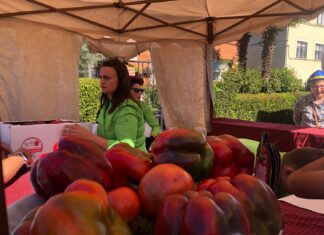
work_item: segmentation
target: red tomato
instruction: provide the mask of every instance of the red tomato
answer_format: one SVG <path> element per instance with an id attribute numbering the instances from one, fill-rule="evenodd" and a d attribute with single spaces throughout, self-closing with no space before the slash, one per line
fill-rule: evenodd
<path id="1" fill-rule="evenodd" d="M 138 189 L 138 193 L 144 213 L 148 215 L 155 216 L 157 213 L 162 202 L 166 196 L 173 194 L 181 194 L 186 191 L 194 189 L 194 183 L 192 177 L 182 168 L 176 165 L 172 164 L 159 164 L 151 169 L 142 179 L 139 185 Z"/>
<path id="2" fill-rule="evenodd" d="M 78 180 L 77 180 L 68 185 L 68 186 L 65 190 L 65 192 L 80 191 L 86 192 L 94 196 L 104 207 L 108 207 L 108 204 L 106 192 L 104 188 L 98 183 L 94 181 L 87 179 L 80 179 Z"/>
<path id="3" fill-rule="evenodd" d="M 140 202 L 138 197 L 136 193 L 131 189 L 127 187 L 122 187 L 115 189 L 107 193 L 108 199 L 110 203 L 112 208 L 126 221 L 129 222 L 132 220 L 139 214 L 140 210 Z"/>

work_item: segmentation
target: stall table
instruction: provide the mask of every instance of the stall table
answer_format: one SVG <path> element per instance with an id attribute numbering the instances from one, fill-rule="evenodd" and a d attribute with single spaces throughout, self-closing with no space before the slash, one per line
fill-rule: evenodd
<path id="1" fill-rule="evenodd" d="M 324 235 L 324 199 L 309 199 L 299 198 L 293 195 L 291 195 L 286 197 L 279 200 L 280 206 L 284 216 L 285 224 L 283 231 L 283 235 L 304 235 L 308 234 L 315 235 Z"/>
<path id="2" fill-rule="evenodd" d="M 311 147 L 324 148 L 324 129 L 314 128 L 283 124 L 260 122 L 247 121 L 235 119 L 219 118 L 212 118 L 212 129 L 211 134 L 214 135 L 230 134 L 238 138 L 245 138 L 260 141 L 262 132 L 267 130 L 269 133 L 269 140 L 278 147 L 279 151 L 286 152 L 299 147 Z"/>
<path id="3" fill-rule="evenodd" d="M 285 201 L 279 201 L 281 209 L 284 215 L 285 221 L 285 226 L 282 235 L 306 235 L 304 234 L 320 235 L 324 234 L 324 214 L 315 212 L 308 209 L 299 207 L 295 205 L 288 203 Z M 32 193 L 35 193 L 29 179 L 29 173 L 27 173 L 21 177 L 13 184 L 6 188 L 6 192 L 7 206 L 22 198 L 27 196 Z M 319 206 L 323 207 L 324 200 L 322 200 Z M 305 205 L 309 204 L 306 201 Z"/>

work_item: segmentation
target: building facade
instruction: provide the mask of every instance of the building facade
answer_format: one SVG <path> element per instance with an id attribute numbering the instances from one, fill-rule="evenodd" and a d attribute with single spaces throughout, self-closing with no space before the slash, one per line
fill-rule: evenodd
<path id="1" fill-rule="evenodd" d="M 276 41 L 276 48 L 273 56 L 272 67 L 274 68 L 287 67 L 294 70 L 298 78 L 303 80 L 305 82 L 314 71 L 320 69 L 322 65 L 321 60 L 323 58 L 324 48 L 324 11 L 316 18 L 310 21 L 299 24 L 296 26 L 286 26 L 278 35 Z M 261 68 L 261 54 L 262 50 L 261 35 L 253 35 L 250 41 L 247 58 L 248 57 L 247 66 L 251 68 Z"/>

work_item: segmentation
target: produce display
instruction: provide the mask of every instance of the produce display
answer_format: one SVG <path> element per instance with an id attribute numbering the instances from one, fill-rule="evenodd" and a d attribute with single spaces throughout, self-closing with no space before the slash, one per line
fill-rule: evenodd
<path id="1" fill-rule="evenodd" d="M 31 180 L 36 192 L 43 197 L 49 198 L 45 204 L 28 213 L 13 235 L 62 235 L 66 234 L 149 235 L 191 235 L 238 234 L 277 235 L 284 225 L 284 221 L 279 205 L 271 188 L 264 182 L 253 176 L 254 155 L 236 138 L 228 135 L 207 137 L 190 130 L 171 130 L 160 133 L 156 138 L 149 154 L 135 149 L 124 143 L 118 144 L 103 153 L 94 145 L 85 140 L 74 137 L 63 138 L 58 144 L 58 149 L 45 155 L 34 164 L 31 174 Z"/>
<path id="2" fill-rule="evenodd" d="M 212 150 L 205 138 L 202 134 L 195 131 L 189 130 L 169 130 L 163 132 L 157 136 L 153 143 L 151 147 L 151 152 L 154 154 L 153 161 L 154 164 L 168 163 L 172 163 L 177 165 L 181 167 L 190 173 L 194 180 L 198 180 L 206 178 L 210 171 L 213 165 L 214 159 Z"/>
<path id="3" fill-rule="evenodd" d="M 59 147 L 57 151 L 50 152 L 46 156 L 42 156 L 39 160 L 35 162 L 31 170 L 31 181 L 34 188 L 37 193 L 44 198 L 48 198 L 56 194 L 64 191 L 69 184 L 78 179 L 88 179 L 93 180 L 101 184 L 106 190 L 110 190 L 112 179 L 113 169 L 110 163 L 104 159 L 104 153 L 94 144 L 81 138 L 73 137 L 63 137 L 58 144 Z"/>
<path id="4" fill-rule="evenodd" d="M 213 166 L 209 175 L 210 178 L 215 178 L 221 176 L 228 176 L 232 178 L 236 175 L 240 173 L 246 173 L 252 175 L 253 173 L 255 156 L 248 148 L 235 137 L 230 135 L 221 135 L 217 136 L 207 136 L 207 141 L 211 147 L 214 153 L 214 162 Z"/>
<path id="5" fill-rule="evenodd" d="M 118 188 L 108 192 L 107 194 L 109 203 L 110 203 L 112 208 L 127 222 L 130 222 L 138 216 L 140 212 L 140 201 L 138 196 L 136 192 L 130 188 L 128 187 L 120 187 Z"/>
<path id="6" fill-rule="evenodd" d="M 131 184 L 138 184 L 142 178 L 152 167 L 151 155 L 144 152 L 140 150 L 133 148 L 125 143 L 120 143 L 115 145 L 110 149 L 106 151 L 105 156 L 108 161 L 112 166 L 114 170 L 114 174 L 115 176 L 113 180 L 113 186 L 114 188 L 122 186 L 131 186 Z"/>
<path id="7" fill-rule="evenodd" d="M 233 196 L 228 193 L 218 193 L 213 196 L 209 191 L 201 191 L 197 192 L 193 191 L 188 191 L 181 195 L 172 195 L 167 197 L 160 208 L 156 224 L 156 235 L 167 235 L 172 234 L 176 235 L 184 234 L 188 235 L 195 234 L 205 235 L 214 234 L 242 234 L 246 235 L 251 234 L 251 232 L 247 216 L 244 212 L 242 206 Z"/>
<path id="8" fill-rule="evenodd" d="M 192 177 L 183 169 L 178 166 L 173 164 L 165 163 L 166 164 L 161 164 L 153 168 L 144 176 L 139 185 L 138 190 L 138 194 L 141 201 L 144 213 L 149 216 L 155 216 L 159 209 L 160 205 L 166 196 L 173 194 L 181 194 L 186 191 L 194 189 L 194 183 Z"/>
<path id="9" fill-rule="evenodd" d="M 202 191 L 206 190 L 210 192 L 214 195 L 216 195 L 221 192 L 225 192 L 231 194 L 242 205 L 245 212 L 248 216 L 252 230 L 257 234 L 271 235 L 272 234 L 278 234 L 283 226 L 283 216 L 276 198 L 275 195 L 269 186 L 262 181 L 248 174 L 239 174 L 232 179 L 228 177 L 221 177 L 217 179 L 209 179 L 203 182 L 198 186 L 197 191 Z"/>
<path id="10" fill-rule="evenodd" d="M 71 235 L 122 235 L 120 234 L 128 235 L 132 234 L 128 225 L 110 206 L 106 192 L 102 186 L 94 181 L 86 180 L 77 180 L 68 187 L 65 192 L 56 195 L 52 197 L 43 205 L 22 221 L 20 226 L 12 233 L 15 235 L 23 235 L 27 234 L 38 235 L 44 234 Z"/>

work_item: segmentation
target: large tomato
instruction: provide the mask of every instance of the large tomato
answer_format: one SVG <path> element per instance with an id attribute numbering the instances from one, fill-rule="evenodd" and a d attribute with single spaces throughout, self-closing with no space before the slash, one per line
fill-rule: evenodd
<path id="1" fill-rule="evenodd" d="M 106 192 L 102 186 L 98 183 L 94 181 L 87 179 L 80 179 L 71 183 L 65 190 L 65 192 L 69 192 L 76 191 L 86 192 L 92 194 L 97 200 L 97 202 L 101 203 L 101 204 L 106 207 L 110 206 L 108 204 Z"/>
<path id="2" fill-rule="evenodd" d="M 138 197 L 136 193 L 131 189 L 127 187 L 121 187 L 116 189 L 115 189 L 107 193 L 109 202 L 111 206 L 125 221 L 129 222 L 132 220 L 139 214 L 140 210 L 140 202 Z"/>
<path id="3" fill-rule="evenodd" d="M 167 163 L 168 164 L 160 164 L 152 168 L 142 179 L 139 185 L 138 193 L 144 213 L 147 215 L 154 216 L 156 215 L 159 209 L 160 205 L 166 196 L 173 194 L 181 194 L 189 190 L 193 190 L 194 184 L 192 177 L 182 168 L 176 165 Z"/>

